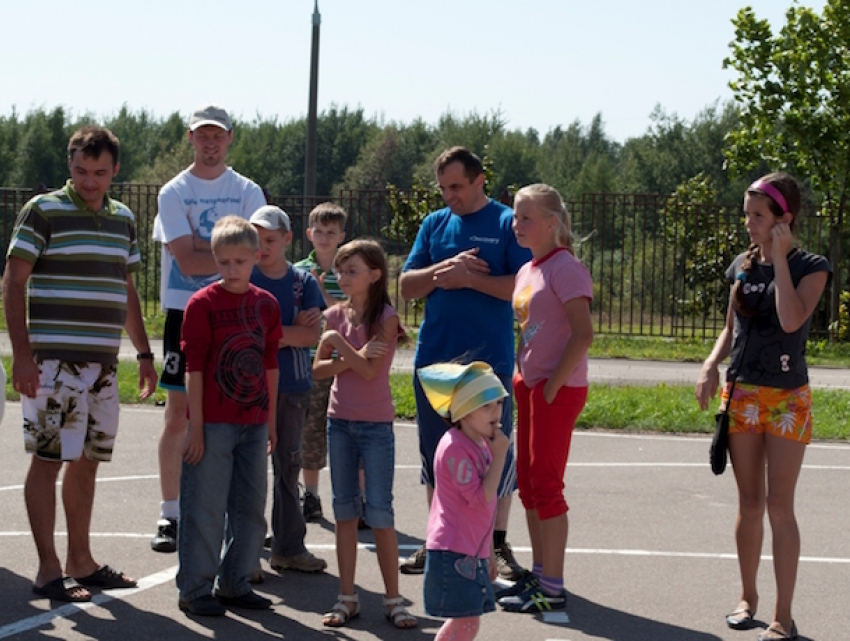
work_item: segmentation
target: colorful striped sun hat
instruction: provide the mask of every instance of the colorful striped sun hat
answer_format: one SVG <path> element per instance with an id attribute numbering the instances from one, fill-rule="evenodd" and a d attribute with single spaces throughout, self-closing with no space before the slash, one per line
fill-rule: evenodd
<path id="1" fill-rule="evenodd" d="M 417 374 L 427 399 L 432 407 L 441 416 L 455 423 L 482 406 L 507 396 L 508 394 L 500 380 L 488 364 L 480 361 L 475 361 L 466 365 L 457 363 L 439 363 L 418 369 Z"/>

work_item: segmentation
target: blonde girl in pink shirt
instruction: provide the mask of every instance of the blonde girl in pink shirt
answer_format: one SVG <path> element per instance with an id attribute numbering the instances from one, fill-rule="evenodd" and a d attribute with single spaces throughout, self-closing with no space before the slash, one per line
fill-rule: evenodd
<path id="1" fill-rule="evenodd" d="M 516 277 L 513 299 L 514 310 L 521 332 L 514 383 L 517 412 L 517 467 L 519 495 L 525 509 L 533 556 L 532 571 L 513 586 L 497 594 L 499 604 L 507 611 L 530 612 L 566 609 L 563 569 L 568 530 L 567 505 L 564 496 L 564 476 L 575 422 L 585 404 L 587 395 L 587 353 L 593 337 L 590 309 L 592 286 L 589 272 L 573 253 L 570 219 L 559 193 L 549 185 L 535 184 L 520 189 L 515 198 L 513 226 L 519 245 L 531 249 L 533 259 L 521 268 Z"/>
<path id="2" fill-rule="evenodd" d="M 343 245 L 337 252 L 334 263 L 339 285 L 348 300 L 325 311 L 326 329 L 319 343 L 313 367 L 314 377 L 318 379 L 333 377 L 328 410 L 328 448 L 335 520 L 336 548 L 340 579 L 338 601 L 323 617 L 324 626 L 339 627 L 360 614 L 359 597 L 355 590 L 358 520 L 363 516 L 374 533 L 378 560 L 385 586 L 385 616 L 398 628 L 407 629 L 417 626 L 417 620 L 408 613 L 398 587 L 398 544 L 392 502 L 395 445 L 393 429 L 394 409 L 389 382 L 389 372 L 398 338 L 403 335 L 396 312 L 390 303 L 387 291 L 387 263 L 382 247 L 375 240 L 359 239 Z M 365 500 L 358 480 L 361 461 L 365 476 Z"/>

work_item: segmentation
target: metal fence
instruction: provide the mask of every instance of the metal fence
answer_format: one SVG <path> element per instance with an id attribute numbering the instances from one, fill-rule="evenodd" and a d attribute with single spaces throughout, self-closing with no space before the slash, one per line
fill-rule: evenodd
<path id="1" fill-rule="evenodd" d="M 567 202 L 577 240 L 577 254 L 590 269 L 594 284 L 593 320 L 596 333 L 645 336 L 713 338 L 723 327 L 728 288 L 722 274 L 734 255 L 746 248 L 747 241 L 739 205 L 715 205 L 695 206 L 661 195 L 619 194 L 586 194 L 579 200 Z M 331 199 L 348 211 L 347 238 L 369 236 L 381 240 L 389 256 L 391 292 L 405 323 L 415 327 L 421 319 L 422 305 L 404 302 L 398 294 L 398 277 L 422 212 L 442 206 L 438 195 L 384 190 L 343 191 L 335 197 L 272 196 L 269 202 L 281 206 L 291 217 L 294 232 L 290 258 L 297 261 L 310 251 L 306 233 L 308 212 L 317 204 Z M 136 215 L 144 267 L 137 283 L 145 315 L 155 314 L 159 309 L 160 273 L 160 245 L 151 239 L 159 185 L 114 183 L 111 195 L 125 203 Z M 803 248 L 830 257 L 834 270 L 840 261 L 841 233 L 822 216 L 803 216 L 797 234 Z M 0 208 L 4 254 L 18 211 L 34 194 L 33 190 L 0 188 Z M 832 292 L 823 297 L 813 320 L 812 331 L 815 336 L 827 336 L 832 299 L 845 281 L 843 273 L 837 269 Z M 414 219 L 393 223 L 394 210 Z M 417 203 L 426 200 L 415 212 L 411 207 L 398 207 L 398 203 Z"/>

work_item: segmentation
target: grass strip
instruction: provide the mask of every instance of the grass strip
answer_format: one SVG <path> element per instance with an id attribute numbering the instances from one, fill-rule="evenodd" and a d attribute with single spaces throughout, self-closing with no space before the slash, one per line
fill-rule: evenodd
<path id="1" fill-rule="evenodd" d="M 713 415 L 717 402 L 712 405 L 711 411 L 701 412 L 694 397 L 693 386 L 677 386 L 662 384 L 651 386 L 616 386 L 592 384 L 589 389 L 588 402 L 576 424 L 579 429 L 597 428 L 638 432 L 677 433 L 711 433 L 714 428 Z M 850 391 L 813 389 L 813 438 L 820 440 L 850 440 L 850 424 L 846 417 L 850 416 Z M 408 420 L 415 419 L 415 404 L 411 374 L 391 374 L 390 383 L 398 418 Z M 135 362 L 121 361 L 118 368 L 119 396 L 122 404 L 138 404 L 138 367 Z M 165 393 L 158 389 L 153 398 L 141 403 L 149 407 L 165 401 Z M 6 400 L 19 400 L 19 394 L 12 389 L 10 381 L 6 388 Z M 3 357 L 4 367 L 10 372 L 11 358 Z"/>

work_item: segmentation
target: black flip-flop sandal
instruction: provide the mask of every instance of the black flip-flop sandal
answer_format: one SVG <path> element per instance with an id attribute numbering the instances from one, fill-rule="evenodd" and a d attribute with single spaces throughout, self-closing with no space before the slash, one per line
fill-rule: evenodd
<path id="1" fill-rule="evenodd" d="M 85 577 L 79 577 L 75 580 L 84 587 L 94 587 L 103 589 L 126 588 L 132 588 L 137 587 L 137 582 L 128 578 L 121 572 L 115 570 L 106 564 L 93 573 Z"/>
<path id="2" fill-rule="evenodd" d="M 82 596 L 74 596 L 73 591 L 86 587 L 71 577 L 62 577 L 49 582 L 42 586 L 32 585 L 32 592 L 39 596 L 56 601 L 73 603 L 74 602 L 87 602 L 91 601 L 91 595 L 86 589 L 86 595 Z"/>

